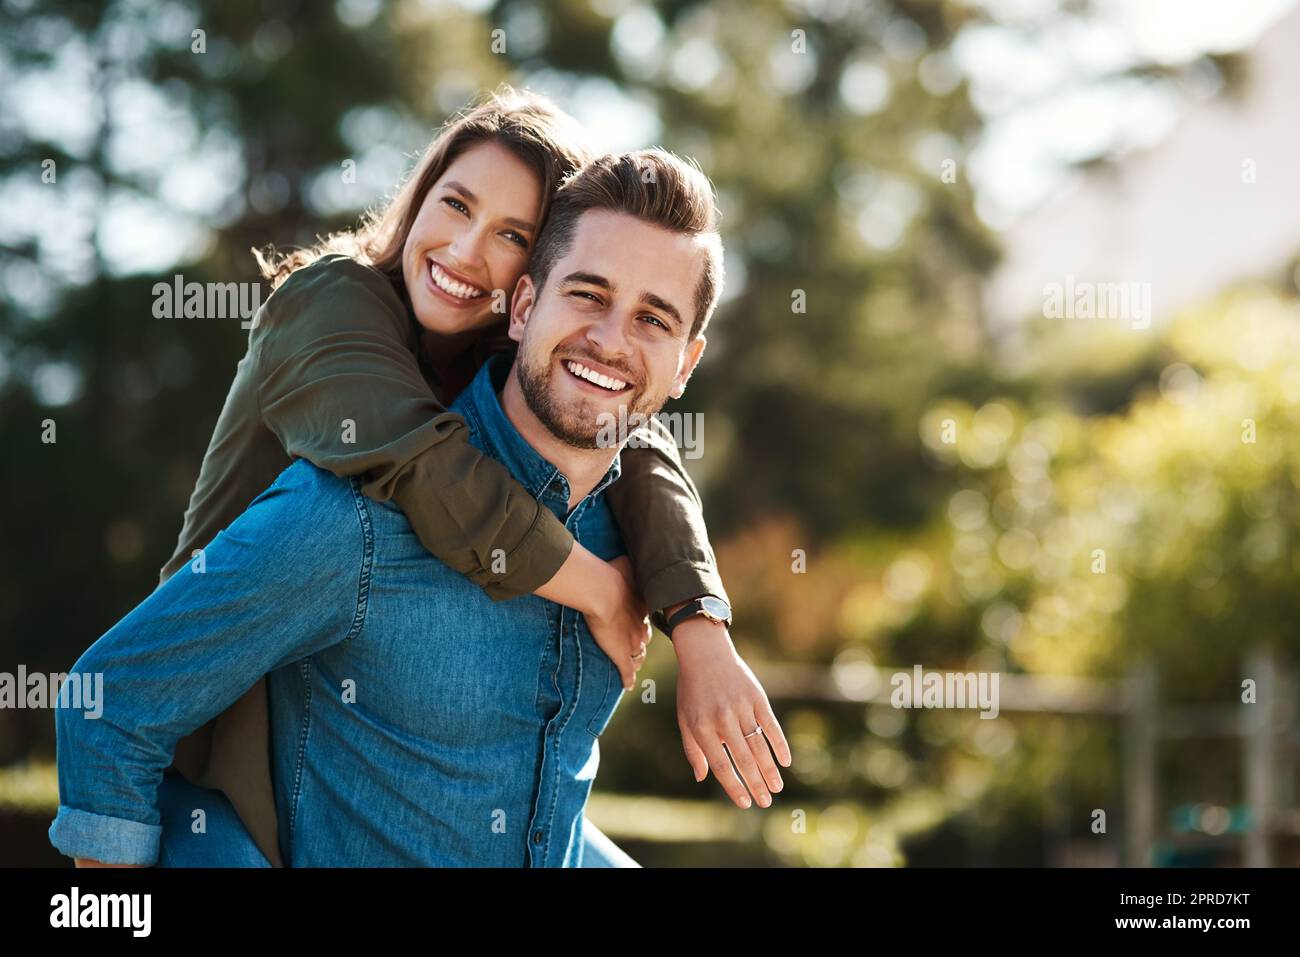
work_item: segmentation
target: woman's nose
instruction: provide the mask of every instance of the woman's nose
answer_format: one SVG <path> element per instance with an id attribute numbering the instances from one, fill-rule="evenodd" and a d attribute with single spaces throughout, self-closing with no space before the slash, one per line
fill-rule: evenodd
<path id="1" fill-rule="evenodd" d="M 471 223 L 454 236 L 449 248 L 450 253 L 462 264 L 466 266 L 480 266 L 483 259 L 483 229 Z M 450 264 L 452 268 L 456 268 L 456 264 Z"/>

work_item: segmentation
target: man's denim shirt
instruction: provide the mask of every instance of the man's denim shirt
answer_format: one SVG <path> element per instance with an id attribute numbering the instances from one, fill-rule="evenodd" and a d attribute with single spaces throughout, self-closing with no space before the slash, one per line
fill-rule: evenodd
<path id="1" fill-rule="evenodd" d="M 179 571 L 81 656 L 73 671 L 103 673 L 102 718 L 86 718 L 76 709 L 57 709 L 60 806 L 49 837 L 63 854 L 121 863 L 154 863 L 160 838 L 157 788 L 179 739 L 224 709 L 268 671 L 272 766 L 282 857 L 289 866 L 577 866 L 582 862 L 582 816 L 599 761 L 598 739 L 623 695 L 618 669 L 594 641 L 581 614 L 532 595 L 495 603 L 478 587 L 426 552 L 398 507 L 364 497 L 356 479 L 342 479 L 299 459 L 203 552 L 202 559 Z M 504 414 L 497 395 L 511 363 L 501 354 L 487 363 L 452 407 L 466 418 L 475 445 L 499 461 L 594 553 L 609 560 L 625 550 L 602 491 L 619 476 L 619 459 L 570 514 L 568 480 L 527 443 Z"/>

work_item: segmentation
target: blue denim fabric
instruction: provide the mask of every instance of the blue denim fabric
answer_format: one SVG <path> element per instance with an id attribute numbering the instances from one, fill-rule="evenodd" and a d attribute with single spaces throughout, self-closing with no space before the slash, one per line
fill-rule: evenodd
<path id="1" fill-rule="evenodd" d="M 271 864 L 259 849 L 223 792 L 202 788 L 193 784 L 177 773 L 166 774 L 158 792 L 158 801 L 162 827 L 157 867 L 180 868 L 271 868 Z M 641 867 L 638 863 L 595 826 L 589 818 L 583 818 L 583 852 L 580 866 L 584 868 Z M 205 820 L 202 830 L 196 832 L 195 813 L 199 809 L 204 810 Z"/>
<path id="2" fill-rule="evenodd" d="M 272 867 L 271 863 L 256 845 L 231 803 L 223 792 L 194 785 L 178 773 L 165 774 L 158 792 L 161 832 L 156 867 Z M 202 819 L 195 816 L 198 809 L 203 811 Z M 197 820 L 203 820 L 200 830 Z"/>
<path id="3" fill-rule="evenodd" d="M 104 674 L 103 718 L 87 719 L 74 709 L 56 709 L 60 806 L 49 837 L 63 854 L 120 863 L 154 863 L 160 844 L 159 784 L 179 739 L 226 708 L 262 675 L 267 673 L 272 737 L 271 755 L 282 857 L 289 866 L 579 866 L 587 843 L 583 812 L 599 762 L 599 738 L 623 694 L 617 669 L 595 642 L 580 614 L 533 596 L 497 602 L 425 551 L 398 507 L 364 497 L 356 479 L 341 479 L 299 459 L 204 551 L 202 571 L 185 566 L 82 655 L 73 670 Z M 569 513 L 567 479 L 525 442 L 504 414 L 496 394 L 510 365 L 502 355 L 487 364 L 452 407 L 466 417 L 474 444 L 499 460 L 591 550 L 607 560 L 625 552 L 602 491 L 620 474 L 618 458 L 593 490 Z M 604 842 L 593 839 L 593 862 L 612 859 Z"/>

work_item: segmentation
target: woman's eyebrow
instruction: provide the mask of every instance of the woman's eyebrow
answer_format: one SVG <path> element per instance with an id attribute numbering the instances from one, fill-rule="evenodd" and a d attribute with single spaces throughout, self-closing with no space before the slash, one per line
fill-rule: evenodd
<path id="1" fill-rule="evenodd" d="M 459 194 L 464 198 L 471 202 L 477 202 L 478 198 L 474 193 L 462 184 L 457 181 L 448 181 L 442 185 L 446 188 L 451 189 Z"/>
<path id="2" fill-rule="evenodd" d="M 443 184 L 445 188 L 450 189 L 459 194 L 470 203 L 478 203 L 478 197 L 470 190 L 458 181 L 449 181 Z M 503 217 L 502 222 L 524 231 L 533 232 L 537 229 L 535 224 L 515 217 Z"/>

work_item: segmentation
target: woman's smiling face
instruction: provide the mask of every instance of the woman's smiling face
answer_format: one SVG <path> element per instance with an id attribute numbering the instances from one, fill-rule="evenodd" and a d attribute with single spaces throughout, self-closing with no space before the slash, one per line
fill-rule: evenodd
<path id="1" fill-rule="evenodd" d="M 470 147 L 452 162 L 427 193 L 403 246 L 402 263 L 404 282 L 419 324 L 434 334 L 451 335 L 489 326 L 506 318 L 510 294 L 527 267 L 541 214 L 542 188 L 537 175 L 511 151 L 490 139 Z"/>

